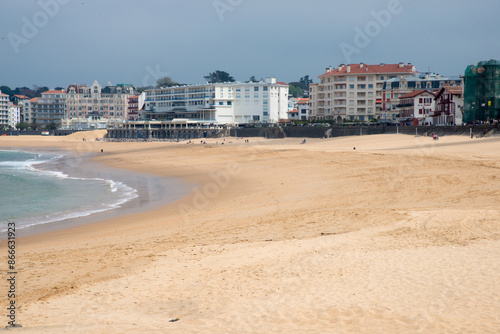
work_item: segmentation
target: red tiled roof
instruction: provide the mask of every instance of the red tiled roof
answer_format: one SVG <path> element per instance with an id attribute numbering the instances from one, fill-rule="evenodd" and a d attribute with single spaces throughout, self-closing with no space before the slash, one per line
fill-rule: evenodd
<path id="1" fill-rule="evenodd" d="M 0 96 L 9 96 L 9 95 L 2 93 L 0 93 Z"/>
<path id="2" fill-rule="evenodd" d="M 41 94 L 63 94 L 67 92 L 64 90 L 48 90 L 50 91 L 46 91 Z"/>
<path id="3" fill-rule="evenodd" d="M 34 98 L 33 98 L 28 101 L 32 102 L 38 102 L 38 97 Z"/>
<path id="4" fill-rule="evenodd" d="M 288 87 L 288 83 L 282 82 L 276 82 L 277 84 L 282 85 L 287 85 Z"/>
<path id="5" fill-rule="evenodd" d="M 296 108 L 295 110 L 287 111 L 287 113 L 298 113 L 298 111 Z"/>
<path id="6" fill-rule="evenodd" d="M 309 102 L 309 98 L 298 98 L 298 100 L 297 104 L 308 104 Z"/>
<path id="7" fill-rule="evenodd" d="M 21 99 L 30 99 L 26 96 L 22 95 L 15 95 L 15 97 L 17 97 Z"/>
<path id="8" fill-rule="evenodd" d="M 352 64 L 348 65 L 344 65 L 343 67 L 334 69 L 331 71 L 321 75 L 319 77 L 344 75 L 349 74 L 372 74 L 395 73 L 418 73 L 414 70 L 414 66 L 410 64 L 401 66 L 400 68 L 400 64 L 388 64 L 378 65 L 356 64 Z M 347 67 L 350 66 L 350 72 L 347 72 Z"/>
<path id="9" fill-rule="evenodd" d="M 463 87 L 461 86 L 444 86 L 443 88 L 448 92 L 449 92 L 450 94 L 459 95 L 463 94 Z"/>
<path id="10" fill-rule="evenodd" d="M 425 90 L 418 90 L 399 97 L 400 101 L 402 99 L 412 98 L 417 96 L 423 93 L 428 93 L 434 96 L 435 96 L 435 94 L 429 91 Z"/>

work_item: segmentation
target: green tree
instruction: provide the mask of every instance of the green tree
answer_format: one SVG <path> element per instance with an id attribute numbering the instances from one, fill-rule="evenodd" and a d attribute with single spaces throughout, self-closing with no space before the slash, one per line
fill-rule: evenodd
<path id="1" fill-rule="evenodd" d="M 255 76 L 251 76 L 249 80 L 249 82 L 259 82 L 259 80 L 257 80 Z"/>
<path id="2" fill-rule="evenodd" d="M 29 126 L 31 130 L 36 130 L 40 128 L 40 126 L 38 125 L 39 124 L 33 121 Z"/>
<path id="3" fill-rule="evenodd" d="M 174 81 L 168 76 L 160 78 L 156 81 L 156 88 L 167 87 L 179 86 L 180 85 L 179 83 Z"/>
<path id="4" fill-rule="evenodd" d="M 297 86 L 292 83 L 290 83 L 289 86 L 289 96 L 292 96 L 296 98 L 301 97 L 303 96 L 304 92 L 304 90 L 300 87 Z"/>
<path id="5" fill-rule="evenodd" d="M 303 88 L 304 90 L 308 90 L 311 83 L 313 83 L 313 80 L 311 79 L 309 79 L 309 75 L 307 75 L 299 79 L 299 82 L 304 86 L 300 88 Z"/>
<path id="6" fill-rule="evenodd" d="M 20 130 L 25 130 L 30 127 L 30 124 L 27 122 L 21 122 L 17 124 L 16 123 L 16 128 Z"/>
<path id="7" fill-rule="evenodd" d="M 57 130 L 60 125 L 56 123 L 52 122 L 45 126 L 46 131 L 47 130 Z"/>
<path id="8" fill-rule="evenodd" d="M 233 82 L 236 80 L 226 72 L 217 70 L 217 71 L 210 73 L 206 76 L 204 76 L 205 80 L 209 83 L 216 83 L 229 82 Z"/>
<path id="9" fill-rule="evenodd" d="M 10 87 L 3 85 L 4 86 L 0 86 L 0 91 L 4 94 L 11 96 L 16 95 L 14 94 L 13 93 L 13 92 Z"/>

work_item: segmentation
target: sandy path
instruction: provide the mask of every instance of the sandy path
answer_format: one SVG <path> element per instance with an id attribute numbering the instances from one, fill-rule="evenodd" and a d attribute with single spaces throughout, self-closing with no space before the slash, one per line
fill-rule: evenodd
<path id="1" fill-rule="evenodd" d="M 500 138 L 470 139 L 463 137 L 443 137 L 436 143 L 430 138 L 398 135 L 383 135 L 308 141 L 307 145 L 298 145 L 300 140 L 252 140 L 249 146 L 233 139 L 224 146 L 153 143 L 91 143 L 83 149 L 79 141 L 56 143 L 83 156 L 82 152 L 105 149 L 97 160 L 115 166 L 161 175 L 178 176 L 199 186 L 191 196 L 156 211 L 116 218 L 109 221 L 26 239 L 19 256 L 23 262 L 20 301 L 23 305 L 19 318 L 24 332 L 113 333 L 143 332 L 196 333 L 464 333 L 496 333 L 500 327 L 499 309 L 500 255 L 499 198 Z M 55 142 L 34 144 L 29 139 L 15 143 L 2 138 L 0 146 L 54 146 Z"/>

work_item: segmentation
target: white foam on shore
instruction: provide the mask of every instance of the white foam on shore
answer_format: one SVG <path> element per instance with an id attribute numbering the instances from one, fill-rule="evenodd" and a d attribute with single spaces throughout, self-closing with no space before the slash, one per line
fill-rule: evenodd
<path id="1" fill-rule="evenodd" d="M 21 229 L 60 221 L 88 216 L 118 208 L 127 202 L 138 197 L 137 190 L 129 186 L 122 182 L 101 178 L 91 178 L 73 177 L 59 171 L 42 170 L 34 166 L 53 161 L 64 157 L 64 155 L 58 155 L 47 159 L 41 160 L 31 159 L 23 161 L 8 161 L 0 162 L 1 166 L 11 167 L 17 170 L 27 170 L 49 176 L 62 179 L 88 181 L 95 181 L 106 184 L 110 192 L 115 194 L 119 194 L 119 198 L 106 203 L 101 203 L 101 208 L 90 208 L 85 206 L 69 211 L 55 212 L 40 219 L 40 216 L 16 221 L 18 224 L 15 228 Z M 6 232 L 8 229 L 0 229 L 0 233 Z M 41 158 L 42 154 L 36 154 L 37 158 Z M 27 153 L 24 151 L 10 151 L 16 152 Z"/>

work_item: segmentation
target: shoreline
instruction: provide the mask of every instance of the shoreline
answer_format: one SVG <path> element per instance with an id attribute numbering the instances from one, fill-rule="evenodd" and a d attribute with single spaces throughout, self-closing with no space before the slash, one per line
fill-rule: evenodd
<path id="1" fill-rule="evenodd" d="M 387 333 L 410 332 L 491 332 L 499 324 L 495 321 L 500 299 L 494 298 L 496 283 L 500 280 L 500 228 L 497 223 L 500 182 L 498 177 L 500 138 L 467 140 L 467 138 L 442 137 L 437 144 L 430 138 L 399 135 L 372 136 L 310 140 L 303 146 L 298 139 L 255 140 L 249 145 L 237 140 L 222 146 L 209 139 L 208 145 L 141 143 L 98 143 L 93 152 L 105 151 L 92 159 L 96 162 L 159 176 L 177 177 L 196 186 L 186 197 L 156 209 L 45 234 L 43 238 L 26 237 L 19 240 L 22 280 L 20 322 L 25 332 L 89 332 L 98 333 L 165 330 L 173 333 L 278 332 L 325 332 L 334 327 L 345 332 L 360 332 L 381 329 Z M 67 145 L 69 150 L 79 144 L 75 142 Z M 173 324 L 167 320 L 180 318 Z"/>
<path id="2" fill-rule="evenodd" d="M 18 228 L 18 238 L 38 235 L 83 225 L 95 223 L 124 215 L 150 211 L 175 201 L 187 194 L 189 186 L 173 178 L 163 177 L 106 166 L 92 161 L 96 154 L 91 154 L 74 159 L 69 152 L 55 148 L 43 148 L 27 147 L 25 148 L 16 148 L 15 151 L 35 153 L 61 154 L 56 160 L 35 164 L 36 169 L 49 172 L 60 172 L 71 177 L 90 179 L 94 178 L 119 182 L 134 190 L 136 197 L 130 198 L 115 207 L 110 207 L 102 211 L 88 214 L 84 212 L 82 215 L 33 225 L 26 227 Z"/>

